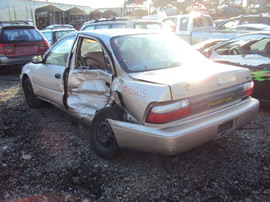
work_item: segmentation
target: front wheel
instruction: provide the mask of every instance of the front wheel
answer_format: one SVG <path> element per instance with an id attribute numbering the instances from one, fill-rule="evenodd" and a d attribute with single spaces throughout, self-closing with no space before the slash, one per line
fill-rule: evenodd
<path id="1" fill-rule="evenodd" d="M 32 108 L 37 108 L 41 107 L 44 103 L 43 101 L 38 98 L 37 97 L 34 93 L 31 82 L 29 78 L 28 78 L 24 80 L 23 84 L 23 88 L 25 96 L 26 101 L 29 107 Z"/>
<path id="2" fill-rule="evenodd" d="M 103 108 L 96 114 L 91 124 L 91 143 L 96 153 L 103 158 L 109 159 L 114 157 L 118 155 L 120 151 L 117 141 L 110 125 L 107 120 L 107 119 L 120 120 L 120 116 L 118 112 L 116 112 L 116 110 L 112 108 Z"/>

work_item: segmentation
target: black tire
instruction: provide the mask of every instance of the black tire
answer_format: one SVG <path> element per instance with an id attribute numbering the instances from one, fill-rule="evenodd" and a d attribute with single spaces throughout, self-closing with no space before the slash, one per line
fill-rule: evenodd
<path id="1" fill-rule="evenodd" d="M 106 119 L 120 120 L 120 115 L 115 109 L 111 108 L 107 107 L 109 108 L 104 108 L 99 111 L 95 116 L 91 124 L 91 128 L 90 133 L 91 131 L 91 143 L 93 148 L 97 154 L 101 157 L 106 159 L 110 159 L 117 156 L 120 152 L 120 148 L 119 147 L 116 139 L 114 135 L 111 127 Z"/>
<path id="2" fill-rule="evenodd" d="M 28 78 L 24 80 L 23 84 L 23 88 L 25 97 L 27 104 L 30 108 L 39 108 L 43 106 L 44 102 L 38 98 L 37 97 L 34 93 L 31 82 L 29 78 Z"/>

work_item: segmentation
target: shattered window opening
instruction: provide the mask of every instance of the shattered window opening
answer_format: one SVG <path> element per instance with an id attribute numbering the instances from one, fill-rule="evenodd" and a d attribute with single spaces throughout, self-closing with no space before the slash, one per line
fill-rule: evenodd
<path id="1" fill-rule="evenodd" d="M 105 58 L 108 57 L 102 46 L 98 41 L 93 39 L 83 38 L 81 41 L 77 55 L 76 68 L 79 69 L 98 69 L 103 70 L 109 73 L 112 73 L 110 62 L 106 62 Z"/>

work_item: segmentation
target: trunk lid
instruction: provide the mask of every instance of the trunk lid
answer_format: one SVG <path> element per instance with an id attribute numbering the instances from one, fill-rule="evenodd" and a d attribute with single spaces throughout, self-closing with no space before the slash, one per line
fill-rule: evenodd
<path id="1" fill-rule="evenodd" d="M 151 71 L 136 73 L 130 73 L 130 76 L 134 79 L 140 80 L 142 81 L 160 84 L 167 85 L 170 87 L 171 93 L 171 99 L 176 100 L 184 98 L 196 96 L 202 94 L 206 94 L 228 88 L 251 80 L 251 75 L 248 69 L 227 65 L 215 63 L 210 61 L 205 61 L 185 63 L 180 67 Z"/>
<path id="2" fill-rule="evenodd" d="M 39 55 L 44 53 L 48 48 L 48 47 L 45 42 L 19 42 L 13 42 L 15 43 L 4 44 L 4 54 L 8 57 L 28 56 L 35 55 Z"/>

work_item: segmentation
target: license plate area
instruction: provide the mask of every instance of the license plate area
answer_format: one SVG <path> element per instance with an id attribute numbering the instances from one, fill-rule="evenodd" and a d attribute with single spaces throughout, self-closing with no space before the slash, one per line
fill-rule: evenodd
<path id="1" fill-rule="evenodd" d="M 214 107 L 219 106 L 225 103 L 232 101 L 233 97 L 232 99 L 232 96 L 228 96 L 228 97 L 223 98 L 212 101 L 208 103 L 208 107 Z"/>
<path id="2" fill-rule="evenodd" d="M 233 126 L 233 121 L 231 121 L 233 120 L 229 121 L 220 125 L 218 128 L 218 135 L 221 136 L 222 136 L 230 132 Z"/>

